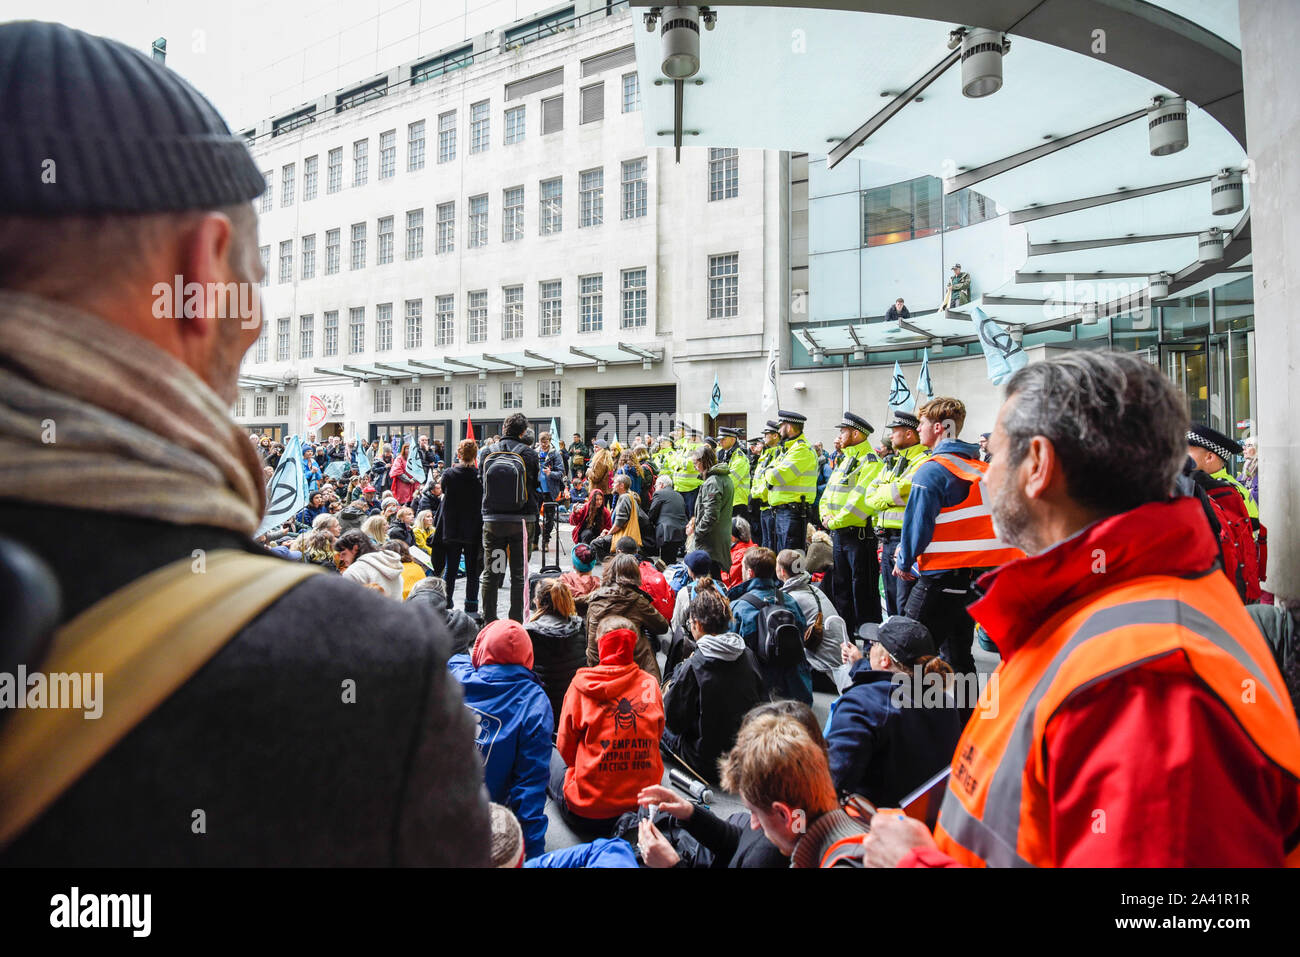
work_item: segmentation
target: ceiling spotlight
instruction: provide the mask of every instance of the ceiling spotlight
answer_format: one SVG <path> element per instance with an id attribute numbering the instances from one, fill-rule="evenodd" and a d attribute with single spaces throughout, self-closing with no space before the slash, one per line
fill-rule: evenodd
<path id="1" fill-rule="evenodd" d="M 700 46 L 699 25 L 699 8 L 692 6 L 673 6 L 663 8 L 661 34 L 662 59 L 661 70 L 666 77 L 675 80 L 683 80 L 695 75 L 699 69 L 699 50 Z"/>
<path id="2" fill-rule="evenodd" d="M 1148 289 L 1149 295 L 1152 300 L 1165 298 L 1169 295 L 1171 279 L 1171 275 L 1166 272 L 1160 272 L 1149 277 L 1148 284 Z"/>
<path id="3" fill-rule="evenodd" d="M 1218 261 L 1223 259 L 1225 242 L 1223 233 L 1218 227 L 1214 227 L 1198 235 L 1198 249 L 1197 258 L 1199 262 L 1205 263 Z"/>
<path id="4" fill-rule="evenodd" d="M 997 92 L 1003 84 L 1003 57 L 1009 49 L 1009 43 L 1001 32 L 982 28 L 956 31 L 960 33 L 962 94 L 969 98 L 980 98 Z M 950 34 L 950 49 L 953 44 Z"/>
<path id="5" fill-rule="evenodd" d="M 259 385 L 254 387 L 254 394 L 261 394 L 265 391 L 262 386 Z"/>
<path id="6" fill-rule="evenodd" d="M 814 347 L 811 353 L 811 358 L 814 363 L 822 363 L 825 357 L 824 352 L 819 348 Z"/>
<path id="7" fill-rule="evenodd" d="M 420 384 L 421 379 L 419 375 L 413 375 L 410 380 L 413 385 Z"/>
<path id="8" fill-rule="evenodd" d="M 650 358 L 647 357 L 642 359 L 642 370 L 649 371 L 652 367 L 652 363 Z"/>
<path id="9" fill-rule="evenodd" d="M 930 349 L 930 353 L 935 356 L 942 355 L 944 348 L 943 341 L 940 339 L 931 340 Z"/>
<path id="10" fill-rule="evenodd" d="M 478 379 L 482 380 L 486 379 L 486 371 L 480 370 L 478 373 Z"/>
<path id="11" fill-rule="evenodd" d="M 1180 151 L 1188 146 L 1188 133 L 1186 100 L 1181 97 L 1155 97 L 1147 112 L 1148 118 L 1150 154 L 1154 156 L 1164 156 Z"/>
<path id="12" fill-rule="evenodd" d="M 514 371 L 515 378 L 519 378 L 523 377 L 524 373 L 523 369 L 520 367 L 516 367 Z"/>
<path id="13" fill-rule="evenodd" d="M 391 380 L 388 378 L 380 378 L 380 384 L 384 386 L 391 385 Z"/>
<path id="14" fill-rule="evenodd" d="M 1080 323 L 1087 325 L 1095 325 L 1098 321 L 1098 311 L 1095 303 L 1090 302 L 1083 305 L 1080 315 Z"/>
<path id="15" fill-rule="evenodd" d="M 711 31 L 715 28 L 717 15 L 716 12 L 707 7 L 700 7 L 700 15 L 704 22 L 705 29 Z"/>
<path id="16" fill-rule="evenodd" d="M 597 373 L 604 373 L 607 367 L 605 361 L 597 361 Z"/>
<path id="17" fill-rule="evenodd" d="M 861 362 L 865 360 L 865 350 L 858 348 L 852 352 L 852 361 L 857 362 Z"/>
<path id="18" fill-rule="evenodd" d="M 448 383 L 452 382 L 453 377 L 451 373 L 445 373 L 443 377 L 445 382 L 449 382 Z"/>
<path id="19" fill-rule="evenodd" d="M 276 392 L 282 394 L 286 392 L 286 388 L 284 384 L 278 384 L 275 389 Z"/>
<path id="20" fill-rule="evenodd" d="M 1244 190 L 1242 173 L 1231 169 L 1224 169 L 1211 180 L 1211 210 L 1213 215 L 1226 215 L 1240 212 L 1244 207 Z"/>
<path id="21" fill-rule="evenodd" d="M 564 369 L 564 365 L 557 363 L 554 367 L 554 374 L 558 376 L 563 375 Z"/>

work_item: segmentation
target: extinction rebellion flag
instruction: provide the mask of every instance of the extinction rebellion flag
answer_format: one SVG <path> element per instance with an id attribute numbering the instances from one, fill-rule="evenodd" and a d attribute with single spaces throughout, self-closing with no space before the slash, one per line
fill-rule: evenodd
<path id="1" fill-rule="evenodd" d="M 302 459 L 302 444 L 300 436 L 294 434 L 288 440 L 281 458 L 268 484 L 267 493 L 267 512 L 254 537 L 258 537 L 290 521 L 307 503 L 307 491 Z"/>

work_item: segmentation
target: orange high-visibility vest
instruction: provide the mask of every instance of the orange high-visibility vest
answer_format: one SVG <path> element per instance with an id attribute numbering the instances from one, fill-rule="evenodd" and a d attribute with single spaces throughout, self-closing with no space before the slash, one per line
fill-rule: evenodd
<path id="1" fill-rule="evenodd" d="M 969 483 L 968 495 L 955 505 L 943 508 L 937 516 L 931 541 L 917 558 L 917 565 L 922 572 L 947 569 L 996 567 L 1012 560 L 1025 557 L 1025 553 L 998 540 L 994 532 L 989 508 L 982 500 L 981 482 L 988 467 L 987 463 L 966 459 L 947 453 L 930 456 L 929 461 L 939 464 L 958 478 Z"/>
<path id="2" fill-rule="evenodd" d="M 1217 569 L 1195 580 L 1157 574 L 1129 581 L 1078 600 L 1050 618 L 1026 644 L 996 670 L 996 694 L 981 702 L 959 739 L 935 834 L 939 849 L 966 866 L 1054 866 L 1044 736 L 1051 717 L 1080 689 L 1166 655 L 1183 654 L 1200 679 L 1232 713 L 1259 750 L 1300 782 L 1300 730 L 1285 686 L 1267 645 L 1226 577 Z M 1300 846 L 1282 846 L 1287 865 L 1300 867 Z M 1213 808 L 1206 808 L 1205 826 L 1212 826 Z"/>

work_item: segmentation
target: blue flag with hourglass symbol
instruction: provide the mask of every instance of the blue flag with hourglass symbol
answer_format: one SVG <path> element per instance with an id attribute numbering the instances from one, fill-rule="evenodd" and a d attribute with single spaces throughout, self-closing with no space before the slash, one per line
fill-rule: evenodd
<path id="1" fill-rule="evenodd" d="M 928 352 L 923 352 L 921 369 L 918 378 L 916 389 L 917 395 L 924 396 L 927 400 L 932 399 L 934 395 L 930 371 L 928 365 Z"/>
<path id="2" fill-rule="evenodd" d="M 302 440 L 297 434 L 288 439 L 279 462 L 267 486 L 267 510 L 260 526 L 254 534 L 255 538 L 292 520 L 307 503 L 307 485 L 302 462 Z"/>
<path id="3" fill-rule="evenodd" d="M 900 364 L 896 359 L 888 403 L 891 410 L 912 411 L 915 407 L 915 399 L 911 389 L 907 384 L 902 372 Z"/>
<path id="4" fill-rule="evenodd" d="M 711 394 L 710 409 L 710 416 L 715 417 L 719 414 L 722 395 L 720 389 L 716 372 Z"/>
<path id="5" fill-rule="evenodd" d="M 986 358 L 988 376 L 993 385 L 1001 385 L 1009 379 L 1013 373 L 1027 365 L 1027 355 L 1020 344 L 1016 343 L 1008 330 L 996 323 L 979 307 L 975 307 L 972 314 L 975 321 L 977 334 Z"/>

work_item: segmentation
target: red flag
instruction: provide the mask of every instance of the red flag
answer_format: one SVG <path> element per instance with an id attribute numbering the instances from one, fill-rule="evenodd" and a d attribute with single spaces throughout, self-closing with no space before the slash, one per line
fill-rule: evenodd
<path id="1" fill-rule="evenodd" d="M 472 422 L 472 416 L 467 416 L 467 431 L 466 438 L 469 440 L 476 440 Z"/>

